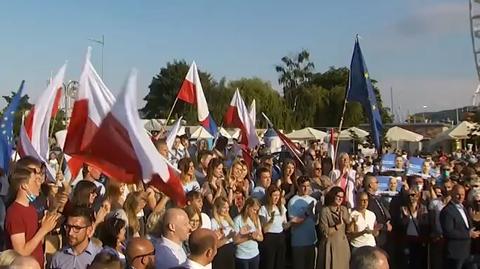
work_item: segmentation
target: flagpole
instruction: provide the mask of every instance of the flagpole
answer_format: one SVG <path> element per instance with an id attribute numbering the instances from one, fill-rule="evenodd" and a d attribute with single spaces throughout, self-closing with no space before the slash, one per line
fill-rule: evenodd
<path id="1" fill-rule="evenodd" d="M 345 96 L 345 98 L 343 108 L 339 125 L 338 130 L 338 131 L 339 136 L 343 125 L 344 119 L 345 114 L 348 101 L 347 100 L 348 88 L 346 89 L 347 93 Z M 337 156 L 339 147 L 339 142 L 338 140 L 335 146 L 334 157 L 333 155 L 332 161 L 333 167 L 335 167 L 335 160 L 333 160 Z"/>
<path id="2" fill-rule="evenodd" d="M 176 105 L 178 101 L 178 96 L 177 96 L 172 106 L 166 119 L 164 125 L 163 123 L 162 128 L 168 125 L 168 122 L 171 116 Z"/>

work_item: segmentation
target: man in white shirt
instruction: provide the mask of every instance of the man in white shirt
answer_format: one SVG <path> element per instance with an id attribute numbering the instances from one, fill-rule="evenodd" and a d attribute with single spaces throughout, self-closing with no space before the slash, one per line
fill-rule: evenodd
<path id="1" fill-rule="evenodd" d="M 190 254 L 188 260 L 179 268 L 198 269 L 207 269 L 211 268 L 211 264 L 217 252 L 218 243 L 216 234 L 212 231 L 208 229 L 199 228 L 192 233 L 189 239 L 189 244 Z"/>
<path id="2" fill-rule="evenodd" d="M 158 244 L 156 241 L 155 252 L 155 264 L 157 269 L 167 269 L 178 266 L 187 260 L 187 256 L 182 245 L 188 238 L 191 232 L 191 228 L 188 217 L 184 210 L 177 208 L 171 208 L 166 211 L 164 216 L 162 237 Z"/>

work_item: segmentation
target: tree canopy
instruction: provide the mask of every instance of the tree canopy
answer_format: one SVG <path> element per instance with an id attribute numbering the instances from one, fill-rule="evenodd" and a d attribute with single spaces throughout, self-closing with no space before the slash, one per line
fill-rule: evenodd
<path id="1" fill-rule="evenodd" d="M 303 50 L 291 58 L 287 56 L 281 58 L 281 64 L 275 66 L 279 82 L 283 90 L 283 95 L 274 89 L 270 83 L 257 77 L 228 81 L 223 77 L 218 81 L 209 73 L 204 70 L 199 71 L 200 78 L 209 107 L 210 112 L 219 126 L 222 122 L 224 114 L 237 87 L 248 106 L 254 98 L 257 105 L 257 127 L 266 127 L 260 113 L 264 111 L 278 128 L 289 130 L 301 128 L 308 126 L 321 127 L 331 127 L 338 126 L 342 113 L 349 72 L 348 67 L 331 67 L 325 72 L 315 72 L 315 66 L 310 60 L 310 55 L 307 50 Z M 144 99 L 147 103 L 140 111 L 144 118 L 166 118 L 189 68 L 185 60 L 174 60 L 160 69 L 159 74 L 154 77 L 149 87 L 150 91 Z M 368 123 L 361 105 L 357 103 L 348 103 L 346 110 L 344 122 L 345 127 L 355 126 L 364 123 Z M 173 112 L 173 119 L 183 115 L 189 124 L 197 124 L 196 109 L 192 106 L 178 101 Z M 379 89 L 375 86 L 376 81 L 372 80 L 383 122 L 387 123 L 392 121 L 389 109 L 384 107 Z"/>

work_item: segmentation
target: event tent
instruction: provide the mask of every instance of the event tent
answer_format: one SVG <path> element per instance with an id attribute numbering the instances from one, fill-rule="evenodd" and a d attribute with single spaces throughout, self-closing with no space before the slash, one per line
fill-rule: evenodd
<path id="1" fill-rule="evenodd" d="M 286 135 L 288 138 L 298 140 L 323 140 L 327 135 L 327 133 L 320 131 L 310 127 L 294 131 Z"/>
<path id="2" fill-rule="evenodd" d="M 402 128 L 397 126 L 394 126 L 387 131 L 386 135 L 386 139 L 391 142 L 394 141 L 418 142 L 420 142 L 423 138 L 423 136 L 419 134 L 413 132 Z"/>
<path id="3" fill-rule="evenodd" d="M 362 129 L 355 127 L 351 127 L 347 129 L 341 131 L 339 136 L 338 139 L 343 140 L 351 140 L 353 139 L 353 135 L 356 135 L 358 138 L 363 139 L 369 135 L 369 132 L 366 131 Z"/>
<path id="4" fill-rule="evenodd" d="M 198 128 L 191 134 L 190 138 L 193 139 L 214 139 L 214 137 L 202 126 Z"/>

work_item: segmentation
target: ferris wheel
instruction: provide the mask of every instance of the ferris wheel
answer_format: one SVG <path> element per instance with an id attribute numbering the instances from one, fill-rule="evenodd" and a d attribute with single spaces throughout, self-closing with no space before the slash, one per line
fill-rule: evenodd
<path id="1" fill-rule="evenodd" d="M 472 42 L 472 46 L 477 76 L 480 83 L 480 23 L 480 0 L 469 0 L 470 27 L 470 30 Z M 479 84 L 473 95 L 473 101 L 472 99 L 473 106 L 480 105 L 480 84 Z"/>

